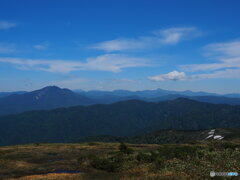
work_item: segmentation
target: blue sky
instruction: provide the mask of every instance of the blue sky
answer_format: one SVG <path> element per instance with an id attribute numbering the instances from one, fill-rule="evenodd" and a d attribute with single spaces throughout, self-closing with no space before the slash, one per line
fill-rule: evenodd
<path id="1" fill-rule="evenodd" d="M 240 25 L 239 21 L 240 15 L 240 0 L 198 0 L 194 1 L 186 0 L 105 0 L 33 0 L 0 0 L 0 91 L 32 90 L 51 85 L 55 85 L 67 88 L 89 90 L 93 89 L 106 90 L 121 89 L 138 90 L 160 88 L 174 90 L 183 90 L 204 91 L 221 93 L 240 92 Z"/>

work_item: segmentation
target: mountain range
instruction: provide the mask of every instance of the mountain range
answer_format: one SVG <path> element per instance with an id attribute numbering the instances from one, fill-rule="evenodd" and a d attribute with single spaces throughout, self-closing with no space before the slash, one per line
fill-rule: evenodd
<path id="1" fill-rule="evenodd" d="M 200 92 L 185 91 L 181 92 L 164 90 L 160 89 L 153 90 L 137 91 L 118 90 L 112 91 L 86 91 L 80 90 L 72 91 L 68 89 L 62 89 L 58 87 L 54 86 L 50 86 L 34 91 L 30 92 L 26 92 L 22 91 L 18 92 L 0 93 L 0 115 L 15 114 L 27 111 L 34 110 L 49 110 L 61 107 L 67 107 L 81 105 L 105 104 L 109 104 L 121 101 L 134 100 L 139 100 L 149 102 L 159 102 L 169 100 L 173 100 L 181 97 L 190 99 L 195 100 L 201 102 L 205 102 L 217 104 L 221 104 L 240 105 L 240 98 L 236 98 L 239 94 L 229 94 L 224 96 L 222 95 L 212 93 Z"/>
<path id="2" fill-rule="evenodd" d="M 114 136 L 133 136 L 149 132 L 166 129 L 179 130 L 196 130 L 216 128 L 240 128 L 240 106 L 236 106 L 217 104 L 204 103 L 184 98 L 179 98 L 174 100 L 155 103 L 136 100 L 123 101 L 111 104 L 100 104 L 88 106 L 78 106 L 66 108 L 60 108 L 52 110 L 31 111 L 15 115 L 4 116 L 0 117 L 0 145 L 18 144 L 38 142 L 74 142 L 78 139 L 85 136 L 109 135 Z"/>
<path id="3" fill-rule="evenodd" d="M 4 97 L 14 94 L 23 94 L 28 92 L 26 91 L 16 91 L 14 92 L 0 92 L 0 98 L 3 97 Z"/>
<path id="4" fill-rule="evenodd" d="M 35 110 L 53 109 L 55 108 L 62 107 L 66 107 L 80 105 L 86 105 L 93 104 L 94 101 L 82 95 L 77 94 L 73 92 L 68 89 L 61 89 L 55 86 L 50 86 L 34 91 L 25 93 L 11 94 L 11 95 L 0 98 L 0 115 L 10 114 L 14 114 L 26 111 Z"/>
<path id="5" fill-rule="evenodd" d="M 205 92 L 201 91 L 197 92 L 189 91 L 191 90 L 182 91 L 178 91 L 166 90 L 159 88 L 158 89 L 152 90 L 133 91 L 125 90 L 120 90 L 106 91 L 94 90 L 86 91 L 79 89 L 81 90 L 74 90 L 74 92 L 76 92 L 80 94 L 89 96 L 96 97 L 108 95 L 118 96 L 122 97 L 131 96 L 136 96 L 148 98 L 154 98 L 162 96 L 171 95 L 176 95 L 176 94 L 184 96 L 215 96 L 220 97 L 218 96 L 224 97 L 239 98 L 240 96 L 240 94 L 236 93 L 226 94 L 221 94 Z"/>

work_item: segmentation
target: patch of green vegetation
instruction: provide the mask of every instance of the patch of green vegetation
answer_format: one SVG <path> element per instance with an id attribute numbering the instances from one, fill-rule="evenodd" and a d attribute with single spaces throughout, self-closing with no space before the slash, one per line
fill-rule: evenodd
<path id="1" fill-rule="evenodd" d="M 173 145 L 175 146 L 168 145 L 163 147 L 162 147 L 157 150 L 155 154 L 159 156 L 164 158 L 165 159 L 169 159 L 174 158 L 183 159 L 183 160 L 189 157 L 192 157 L 197 155 L 197 151 L 200 151 L 198 150 L 202 148 L 198 146 L 182 145 L 184 146 L 178 145 L 180 146 Z"/>
<path id="2" fill-rule="evenodd" d="M 91 142 L 87 143 L 89 146 L 95 146 L 99 144 L 98 142 Z"/>
<path id="3" fill-rule="evenodd" d="M 129 148 L 124 142 L 121 142 L 119 146 L 119 151 L 125 154 L 132 154 L 133 153 L 133 149 Z"/>
<path id="4" fill-rule="evenodd" d="M 212 149 L 213 148 L 225 150 L 223 149 L 230 149 L 234 150 L 236 149 L 240 149 L 240 145 L 239 143 L 229 142 L 231 141 L 226 141 L 224 142 L 213 142 L 211 145 Z"/>
<path id="5" fill-rule="evenodd" d="M 68 179 L 77 180 L 80 176 L 84 179 L 115 179 L 139 179 L 195 179 L 197 180 L 209 178 L 209 173 L 213 170 L 217 172 L 240 172 L 240 152 L 239 150 L 240 142 L 220 141 L 217 142 L 205 142 L 201 144 L 171 144 L 159 145 L 141 144 L 109 143 L 100 143 L 64 144 L 41 144 L 41 146 L 29 145 L 18 146 L 0 147 L 0 179 L 13 178 L 21 177 L 36 174 L 44 174 L 59 169 L 64 170 L 81 171 L 80 175 Z"/>
<path id="6" fill-rule="evenodd" d="M 109 157 L 101 157 L 95 156 L 95 157 L 91 159 L 91 166 L 97 169 L 105 170 L 106 171 L 110 172 L 114 172 L 118 170 L 118 169 L 122 167 L 124 160 L 122 155 L 120 154 L 116 154 L 118 155 L 114 155 Z"/>

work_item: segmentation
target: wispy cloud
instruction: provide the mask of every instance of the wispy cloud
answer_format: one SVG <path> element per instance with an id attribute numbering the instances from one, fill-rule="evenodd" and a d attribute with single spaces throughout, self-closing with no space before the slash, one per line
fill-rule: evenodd
<path id="1" fill-rule="evenodd" d="M 146 38 L 132 39 L 128 39 L 121 38 L 113 40 L 112 40 L 101 42 L 103 43 L 94 44 L 96 45 L 91 46 L 91 48 L 101 50 L 108 51 L 106 52 L 118 51 L 131 50 L 138 49 L 142 49 L 146 48 L 148 43 Z"/>
<path id="2" fill-rule="evenodd" d="M 209 56 L 215 56 L 219 57 L 223 56 L 232 57 L 239 57 L 240 55 L 240 40 L 235 40 L 237 41 L 233 41 L 224 43 L 218 43 L 210 44 L 204 47 L 204 50 L 208 52 L 205 53 Z"/>
<path id="3" fill-rule="evenodd" d="M 184 40 L 188 40 L 192 38 L 196 37 L 200 35 L 200 32 L 197 28 L 193 27 L 179 27 L 177 28 L 172 28 L 159 30 L 154 32 L 153 34 L 149 36 L 145 36 L 134 38 L 120 38 L 112 40 L 102 42 L 92 45 L 91 48 L 101 50 L 108 51 L 106 52 L 118 51 L 135 50 L 144 49 L 162 46 L 163 45 L 171 45 L 176 44 Z"/>
<path id="4" fill-rule="evenodd" d="M 40 43 L 42 44 L 37 44 L 32 47 L 36 49 L 39 50 L 46 50 L 48 48 L 49 44 L 47 43 Z"/>
<path id="5" fill-rule="evenodd" d="M 205 53 L 205 55 L 209 58 L 213 59 L 216 62 L 204 64 L 195 64 L 185 65 L 181 66 L 182 69 L 186 71 L 193 71 L 191 72 L 199 71 L 203 71 L 216 70 L 228 68 L 240 68 L 240 41 L 231 41 L 233 42 L 221 43 L 217 43 L 208 45 L 204 47 Z"/>
<path id="6" fill-rule="evenodd" d="M 0 30 L 3 29 L 1 30 L 6 30 L 17 26 L 17 23 L 6 21 L 0 21 Z"/>
<path id="7" fill-rule="evenodd" d="M 189 80 L 203 79 L 224 78 L 230 78 L 234 79 L 236 78 L 240 78 L 240 40 L 236 40 L 236 41 L 227 42 L 223 43 L 218 43 L 210 44 L 206 46 L 203 48 L 205 57 L 209 58 L 207 59 L 212 59 L 213 61 L 212 63 L 200 64 L 195 64 L 181 65 L 180 67 L 181 71 L 190 72 L 188 73 L 193 73 L 192 75 L 188 75 L 186 79 Z"/>
<path id="8" fill-rule="evenodd" d="M 141 67 L 151 66 L 148 59 L 145 58 L 133 57 L 127 55 L 119 54 L 104 54 L 106 55 L 102 55 L 95 58 L 88 58 L 86 63 L 84 64 L 84 68 L 90 70 L 100 70 L 105 71 L 120 72 L 122 68 Z"/>
<path id="9" fill-rule="evenodd" d="M 16 52 L 16 50 L 14 46 L 15 45 L 3 43 L 0 43 L 0 54 L 7 54 Z"/>
<path id="10" fill-rule="evenodd" d="M 1 44 L 0 46 L 0 54 L 6 54 L 15 52 L 15 50 L 11 47 L 1 47 Z"/>
<path id="11" fill-rule="evenodd" d="M 197 28 L 193 27 L 180 27 L 176 28 L 171 28 L 163 30 L 156 32 L 157 35 L 160 35 L 160 42 L 162 42 L 164 44 L 176 44 L 183 40 L 188 40 L 195 37 L 199 36 L 201 34 L 199 30 Z"/>
<path id="12" fill-rule="evenodd" d="M 124 78 L 120 78 L 116 79 L 107 79 L 107 81 L 113 83 L 111 82 L 118 83 L 136 83 L 137 81 L 132 79 Z"/>
<path id="13" fill-rule="evenodd" d="M 210 73 L 201 73 L 196 75 L 192 75 L 191 79 L 209 79 L 222 78 L 239 79 L 240 79 L 240 69 L 226 69 L 224 70 L 220 70 L 214 71 Z"/>
<path id="14" fill-rule="evenodd" d="M 162 74 L 154 76 L 151 76 L 147 78 L 154 81 L 178 81 L 187 80 L 188 78 L 184 72 L 175 71 L 171 71 L 173 72 L 170 72 L 166 74 Z"/>
<path id="15" fill-rule="evenodd" d="M 173 71 L 166 74 L 162 74 L 148 77 L 149 80 L 156 81 L 185 81 L 194 80 L 213 79 L 219 78 L 236 79 L 240 79 L 240 69 L 226 69 L 224 70 L 218 70 L 208 73 L 200 73 L 188 75 L 185 72 Z"/>
<path id="16" fill-rule="evenodd" d="M 56 60 L 33 59 L 11 58 L 0 58 L 0 63 L 8 63 L 13 64 L 16 68 L 24 70 L 35 70 L 51 72 L 56 73 L 67 73 L 72 71 L 91 70 L 103 71 L 118 72 L 125 68 L 138 67 L 142 67 L 151 66 L 151 65 L 148 59 L 135 57 L 131 57 L 127 55 L 111 54 L 106 54 L 93 58 L 88 58 L 85 62 L 79 61 Z"/>

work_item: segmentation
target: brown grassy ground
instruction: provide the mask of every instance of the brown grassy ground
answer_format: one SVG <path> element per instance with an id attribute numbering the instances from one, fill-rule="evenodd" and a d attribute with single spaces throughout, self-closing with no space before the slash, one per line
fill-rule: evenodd
<path id="1" fill-rule="evenodd" d="M 214 170 L 218 172 L 240 172 L 240 143 L 236 142 L 220 142 L 213 143 L 178 145 L 127 145 L 132 151 L 120 152 L 118 143 L 94 143 L 72 144 L 36 144 L 0 147 L 0 179 L 11 180 L 60 180 L 64 179 L 69 180 L 94 179 L 98 180 L 117 179 L 123 180 L 136 179 L 174 179 L 178 180 L 185 179 L 208 179 L 210 171 Z M 50 173 L 57 170 L 72 171 L 80 171 L 80 173 L 67 174 L 67 173 L 56 174 Z"/>

